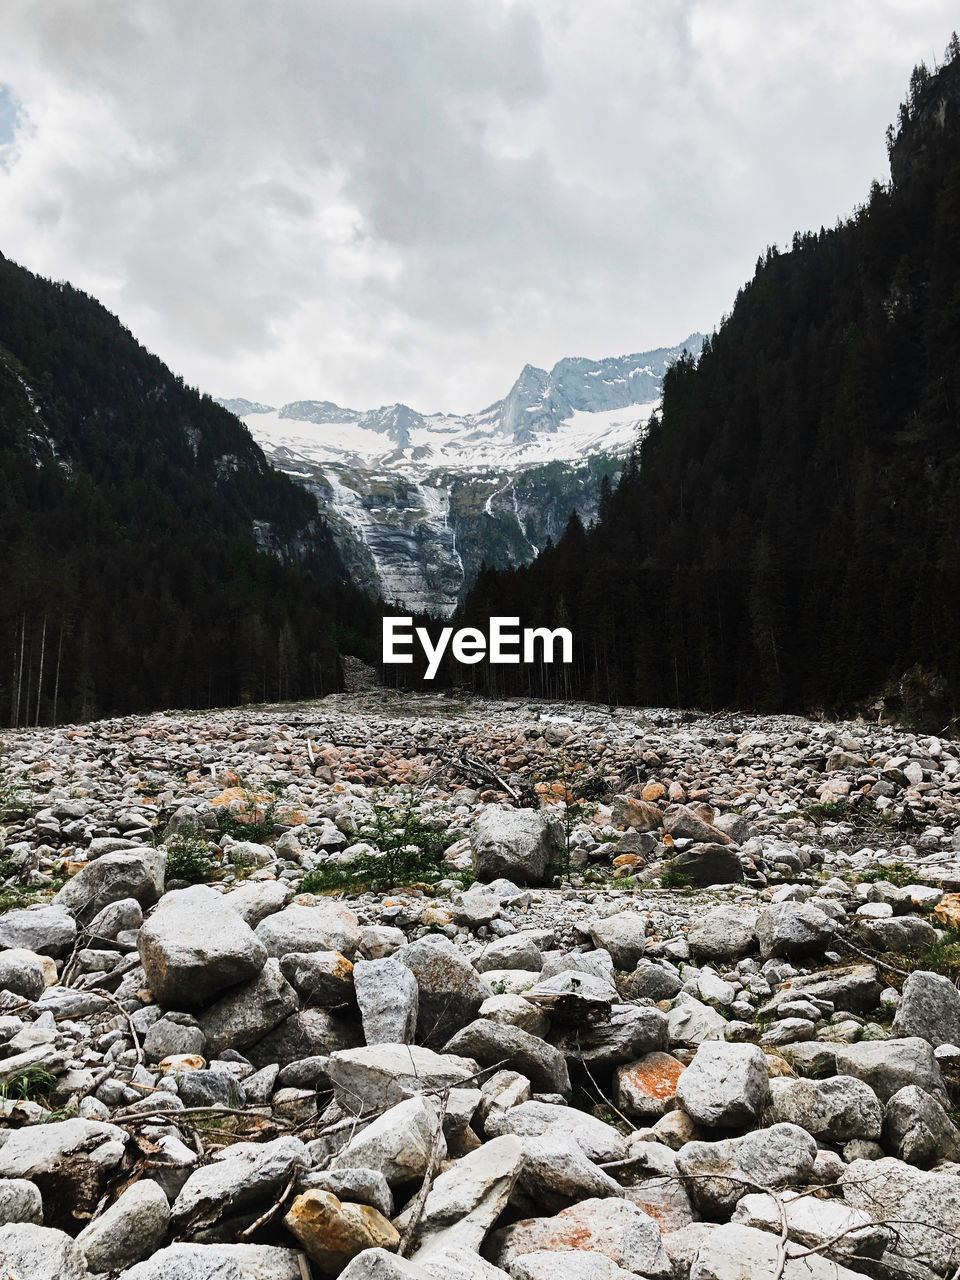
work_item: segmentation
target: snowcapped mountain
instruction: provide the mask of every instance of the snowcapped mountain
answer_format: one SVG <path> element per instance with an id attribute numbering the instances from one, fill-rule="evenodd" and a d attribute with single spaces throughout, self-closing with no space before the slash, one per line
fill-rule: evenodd
<path id="1" fill-rule="evenodd" d="M 526 365 L 505 398 L 474 415 L 422 414 L 401 403 L 363 412 L 324 401 L 296 401 L 277 408 L 241 399 L 219 401 L 243 420 L 272 463 L 313 490 L 331 523 L 342 554 L 355 579 L 408 610 L 449 615 L 483 562 L 496 565 L 529 563 L 547 540 L 559 536 L 575 508 L 586 522 L 595 516 L 603 475 L 615 476 L 657 403 L 665 370 L 685 349 L 698 355 L 704 337 L 695 333 L 678 346 L 596 361 L 583 358 L 564 358 L 549 371 Z"/>

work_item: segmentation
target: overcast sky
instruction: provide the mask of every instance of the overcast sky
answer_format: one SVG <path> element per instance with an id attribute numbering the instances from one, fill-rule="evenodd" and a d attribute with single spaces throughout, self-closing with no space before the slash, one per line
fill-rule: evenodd
<path id="1" fill-rule="evenodd" d="M 505 393 L 525 361 L 548 367 L 564 355 L 600 356 L 647 350 L 717 326 L 766 245 L 848 215 L 887 172 L 884 136 L 917 61 L 940 58 L 958 14 L 947 0 L 269 0 L 18 0 L 4 5 L 0 57 L 0 252 L 43 274 L 69 281 L 95 295 L 188 381 L 215 395 L 242 395 L 275 403 L 309 396 L 365 409 L 400 399 L 424 411 L 478 409 Z"/>

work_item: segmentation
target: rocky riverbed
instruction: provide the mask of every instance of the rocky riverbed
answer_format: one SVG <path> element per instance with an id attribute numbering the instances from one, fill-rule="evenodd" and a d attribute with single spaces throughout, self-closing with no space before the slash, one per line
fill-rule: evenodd
<path id="1" fill-rule="evenodd" d="M 341 1276 L 348 1280 L 548 1280 L 953 1277 L 960 1269 L 960 814 L 960 743 L 871 724 L 518 703 L 467 702 L 373 691 L 309 704 L 151 716 L 3 734 L 0 780 L 0 1274 L 19 1280 L 286 1280 Z"/>

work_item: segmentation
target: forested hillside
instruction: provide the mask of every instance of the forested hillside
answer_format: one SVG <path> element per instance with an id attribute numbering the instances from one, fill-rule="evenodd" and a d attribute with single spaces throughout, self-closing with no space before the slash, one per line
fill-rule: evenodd
<path id="1" fill-rule="evenodd" d="M 45 723 L 168 706 L 207 706 L 331 691 L 338 683 L 338 644 L 346 634 L 345 619 L 360 633 L 371 627 L 373 604 L 346 588 L 332 541 L 310 494 L 268 466 L 259 447 L 231 414 L 187 386 L 144 348 L 100 304 L 76 289 L 39 278 L 0 256 L 0 724 Z"/>
<path id="2" fill-rule="evenodd" d="M 796 235 L 788 253 L 769 248 L 699 360 L 682 359 L 666 376 L 662 411 L 594 529 L 572 522 L 563 539 L 525 570 L 482 574 L 465 610 L 469 621 L 493 613 L 520 615 L 526 624 L 571 626 L 576 640 L 576 667 L 565 677 L 557 667 L 531 680 L 524 668 L 472 668 L 491 687 L 574 694 L 637 703 L 794 709 L 851 709 L 887 694 L 887 705 L 908 713 L 922 703 L 936 714 L 954 714 L 960 701 L 960 62 L 955 37 L 945 66 L 934 74 L 916 70 L 896 128 L 888 133 L 893 182 L 875 186 L 856 216 L 832 229 Z"/>

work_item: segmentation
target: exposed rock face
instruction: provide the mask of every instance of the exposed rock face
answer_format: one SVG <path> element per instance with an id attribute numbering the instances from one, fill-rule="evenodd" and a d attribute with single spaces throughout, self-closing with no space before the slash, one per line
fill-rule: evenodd
<path id="1" fill-rule="evenodd" d="M 498 566 L 529 563 L 546 541 L 559 539 L 574 508 L 587 523 L 597 515 L 602 474 L 615 474 L 657 401 L 665 368 L 685 350 L 698 354 L 703 335 L 693 334 L 677 347 L 596 361 L 579 358 L 561 360 L 550 372 L 526 365 L 507 396 L 478 414 L 424 416 L 401 403 L 363 412 L 322 401 L 296 401 L 277 408 L 241 399 L 220 401 L 243 419 L 274 465 L 308 486 L 331 523 L 343 560 L 354 581 L 411 611 L 448 615 L 483 563 Z"/>

